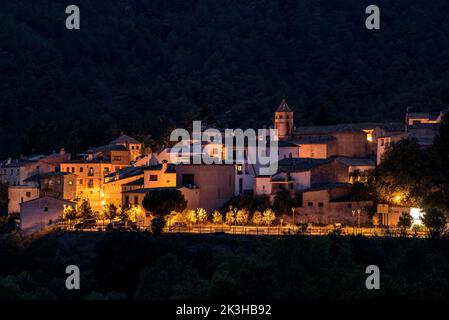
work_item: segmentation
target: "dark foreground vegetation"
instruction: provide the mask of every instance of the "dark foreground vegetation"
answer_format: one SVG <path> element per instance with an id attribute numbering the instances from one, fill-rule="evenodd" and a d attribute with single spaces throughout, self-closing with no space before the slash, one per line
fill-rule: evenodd
<path id="1" fill-rule="evenodd" d="M 365 28 L 365 9 L 373 1 L 285 0 L 188 0 L 112 0 L 105 3 L 88 0 L 76 0 L 81 12 L 81 28 L 78 32 L 65 30 L 65 7 L 71 3 L 64 0 L 36 0 L 0 1 L 0 90 L 2 114 L 0 118 L 0 158 L 36 152 L 50 152 L 61 147 L 73 153 L 108 142 L 123 130 L 153 147 L 164 143 L 172 125 L 184 126 L 193 119 L 217 123 L 229 128 L 246 127 L 259 128 L 272 122 L 273 111 L 284 96 L 295 110 L 295 124 L 325 124 L 362 121 L 403 121 L 406 107 L 414 107 L 415 111 L 438 111 L 446 108 L 449 102 L 449 54 L 449 21 L 447 17 L 449 2 L 445 0 L 377 0 L 381 13 L 381 30 L 372 32 Z"/>
<path id="2" fill-rule="evenodd" d="M 0 299 L 177 299 L 184 298 L 199 299 L 226 298 L 249 299 L 370 299 L 404 298 L 423 299 L 449 299 L 449 242 L 443 240 L 343 237 L 302 237 L 268 238 L 242 237 L 219 235 L 181 235 L 154 237 L 146 233 L 53 233 L 36 239 L 22 239 L 12 234 L 0 236 Z M 81 290 L 65 290 L 65 267 L 72 264 L 79 266 L 81 273 Z M 372 264 L 378 265 L 381 272 L 381 289 L 369 291 L 365 287 L 365 268 Z"/>

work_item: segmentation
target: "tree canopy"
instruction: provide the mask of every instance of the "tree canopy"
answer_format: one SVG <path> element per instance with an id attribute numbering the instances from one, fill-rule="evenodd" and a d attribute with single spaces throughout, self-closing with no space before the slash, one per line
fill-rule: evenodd
<path id="1" fill-rule="evenodd" d="M 178 190 L 174 188 L 169 188 L 165 189 L 158 189 L 147 193 L 143 201 L 143 206 L 146 210 L 159 217 L 163 217 L 168 215 L 174 211 L 182 211 L 186 208 L 187 204 L 183 194 Z"/>
<path id="2" fill-rule="evenodd" d="M 295 111 L 295 124 L 325 124 L 341 122 L 392 120 L 402 121 L 407 105 L 423 111 L 445 109 L 449 100 L 449 74 L 446 67 L 448 63 L 449 3 L 445 0 L 422 1 L 416 0 L 376 1 L 381 10 L 381 30 L 370 31 L 365 28 L 365 9 L 369 2 L 346 0 L 335 3 L 325 0 L 280 0 L 276 1 L 218 0 L 151 0 L 110 1 L 102 5 L 86 0 L 77 0 L 81 13 L 81 30 L 65 30 L 67 1 L 58 0 L 41 0 L 30 6 L 27 0 L 2 1 L 0 15 L 0 90 L 2 115 L 0 119 L 0 158 L 36 152 L 50 152 L 61 147 L 74 154 L 91 146 L 105 144 L 123 130 L 152 146 L 166 143 L 167 132 L 174 126 L 185 126 L 185 120 L 194 117 L 232 127 L 259 127 L 271 123 L 273 111 L 284 96 Z"/>

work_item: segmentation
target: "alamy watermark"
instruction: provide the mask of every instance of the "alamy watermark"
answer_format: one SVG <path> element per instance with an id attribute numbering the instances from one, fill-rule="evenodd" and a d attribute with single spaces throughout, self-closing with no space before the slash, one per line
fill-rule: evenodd
<path id="1" fill-rule="evenodd" d="M 368 290 L 373 290 L 373 289 L 377 290 L 380 289 L 380 270 L 378 266 L 376 265 L 370 265 L 366 267 L 365 273 L 370 275 L 366 278 L 365 285 Z"/>
<path id="2" fill-rule="evenodd" d="M 201 121 L 193 121 L 193 126 L 192 135 L 185 129 L 180 128 L 173 130 L 170 136 L 170 141 L 177 143 L 170 149 L 170 161 L 175 164 L 241 164 L 245 163 L 258 165 L 260 175 L 272 175 L 276 174 L 278 167 L 278 137 L 276 129 L 258 129 L 257 134 L 255 129 L 248 129 L 244 131 L 241 129 L 226 129 L 223 131 L 216 129 L 209 129 L 202 131 L 202 125 Z"/>
<path id="3" fill-rule="evenodd" d="M 78 6 L 76 5 L 70 5 L 66 7 L 65 13 L 70 15 L 66 18 L 65 24 L 67 29 L 70 30 L 79 30 L 80 28 L 80 10 Z"/>
<path id="4" fill-rule="evenodd" d="M 78 266 L 74 265 L 70 265 L 66 267 L 65 273 L 70 275 L 66 278 L 65 285 L 67 290 L 79 290 L 80 288 L 80 270 Z"/>

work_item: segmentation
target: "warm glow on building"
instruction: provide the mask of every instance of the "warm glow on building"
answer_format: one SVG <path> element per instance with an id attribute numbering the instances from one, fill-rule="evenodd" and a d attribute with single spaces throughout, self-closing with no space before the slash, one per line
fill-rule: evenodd
<path id="1" fill-rule="evenodd" d="M 372 142 L 373 140 L 373 131 L 375 130 L 371 129 L 364 129 L 366 130 L 362 130 L 366 133 L 366 137 L 367 141 Z"/>
<path id="2" fill-rule="evenodd" d="M 414 208 L 414 207 L 410 209 L 410 214 L 413 219 L 413 221 L 412 226 L 417 225 L 422 225 L 422 218 L 424 214 L 423 210 L 419 208 Z"/>

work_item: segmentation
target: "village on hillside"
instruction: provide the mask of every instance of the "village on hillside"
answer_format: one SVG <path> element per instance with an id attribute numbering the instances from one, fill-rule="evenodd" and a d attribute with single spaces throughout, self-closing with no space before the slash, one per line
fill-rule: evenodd
<path id="1" fill-rule="evenodd" d="M 174 164 L 171 146 L 145 153 L 141 142 L 123 133 L 107 145 L 91 148 L 79 154 L 69 154 L 63 150 L 49 155 L 37 155 L 5 160 L 0 163 L 0 182 L 8 187 L 8 216 L 16 218 L 21 232 L 30 233 L 56 227 L 81 230 L 148 229 L 155 215 L 144 205 L 146 195 L 167 190 L 178 190 L 186 202 L 179 212 L 166 212 L 166 231 L 228 231 L 248 233 L 254 228 L 262 230 L 262 234 L 270 234 L 270 228 L 275 232 L 306 230 L 316 228 L 349 228 L 372 231 L 399 227 L 406 216 L 410 222 L 408 228 L 421 225 L 423 210 L 401 201 L 401 194 L 395 195 L 391 203 L 377 203 L 374 199 L 353 197 L 354 184 L 363 185 L 372 171 L 383 161 L 384 155 L 392 144 L 413 139 L 423 150 L 430 147 L 442 121 L 443 113 L 416 113 L 407 111 L 403 122 L 379 123 L 355 123 L 326 126 L 295 126 L 293 110 L 284 99 L 274 113 L 274 126 L 278 135 L 278 169 L 274 175 L 261 175 L 258 166 L 245 160 L 231 164 Z M 222 146 L 204 142 L 201 147 L 212 156 L 225 151 Z"/>

